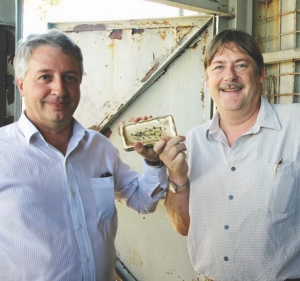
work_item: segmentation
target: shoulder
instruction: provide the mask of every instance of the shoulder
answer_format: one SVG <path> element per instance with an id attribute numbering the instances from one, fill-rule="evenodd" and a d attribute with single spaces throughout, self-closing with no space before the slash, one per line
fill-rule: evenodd
<path id="1" fill-rule="evenodd" d="M 206 122 L 198 125 L 194 127 L 188 132 L 187 137 L 194 135 L 199 135 L 206 134 L 207 130 L 208 130 L 211 123 L 211 120 L 210 120 Z"/>
<path id="2" fill-rule="evenodd" d="M 292 104 L 271 104 L 272 107 L 276 113 L 280 121 L 281 120 L 286 120 L 284 119 L 291 120 L 300 121 L 300 103 L 294 103 Z"/>
<path id="3" fill-rule="evenodd" d="M 104 148 L 107 150 L 112 151 L 110 150 L 116 151 L 117 149 L 109 139 L 101 133 L 97 131 L 90 129 L 86 129 L 86 139 L 87 141 L 90 145 L 93 144 L 97 145 L 98 148 L 100 146 Z"/>
<path id="4" fill-rule="evenodd" d="M 0 139 L 4 139 L 9 137 L 15 134 L 19 131 L 18 126 L 16 121 L 15 123 L 11 123 L 13 124 L 6 125 L 0 128 Z"/>

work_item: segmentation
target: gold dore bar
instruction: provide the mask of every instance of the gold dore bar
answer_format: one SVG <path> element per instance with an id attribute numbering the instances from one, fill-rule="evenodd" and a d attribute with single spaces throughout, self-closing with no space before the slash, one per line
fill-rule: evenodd
<path id="1" fill-rule="evenodd" d="M 120 133 L 123 145 L 123 147 L 126 151 L 130 151 L 134 150 L 132 145 L 136 142 L 141 142 L 144 146 L 149 147 L 153 146 L 160 138 L 168 136 L 169 137 L 175 137 L 177 134 L 176 127 L 172 115 L 168 115 L 164 116 L 160 116 L 146 120 L 142 120 L 138 122 L 133 122 L 125 123 L 120 126 Z"/>

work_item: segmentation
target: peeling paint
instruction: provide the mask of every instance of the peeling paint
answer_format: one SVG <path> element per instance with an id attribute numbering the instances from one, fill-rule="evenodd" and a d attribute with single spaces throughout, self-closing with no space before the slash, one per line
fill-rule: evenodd
<path id="1" fill-rule="evenodd" d="M 160 64 L 159 62 L 156 62 L 154 65 L 148 72 L 144 77 L 145 78 L 141 79 L 141 83 L 142 81 L 143 83 L 147 81 L 158 68 Z"/>
<path id="2" fill-rule="evenodd" d="M 204 104 L 205 98 L 205 93 L 203 88 L 200 92 L 200 99 Z"/>
<path id="3" fill-rule="evenodd" d="M 144 29 L 132 29 L 132 35 L 139 34 L 140 34 L 144 33 Z"/>
<path id="4" fill-rule="evenodd" d="M 166 38 L 166 32 L 159 32 L 160 36 L 163 42 Z"/>
<path id="5" fill-rule="evenodd" d="M 81 25 L 74 26 L 73 31 L 79 33 L 79 32 L 92 31 L 102 31 L 106 30 L 106 25 L 102 24 L 79 24 Z"/>
<path id="6" fill-rule="evenodd" d="M 114 30 L 110 33 L 109 38 L 112 39 L 122 40 L 122 36 L 123 30 L 119 29 L 116 29 Z"/>

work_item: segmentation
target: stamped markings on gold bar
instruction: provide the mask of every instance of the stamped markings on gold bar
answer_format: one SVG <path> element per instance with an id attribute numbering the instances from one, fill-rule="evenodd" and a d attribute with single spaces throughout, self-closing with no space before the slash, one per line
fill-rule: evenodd
<path id="1" fill-rule="evenodd" d="M 133 150 L 133 146 L 134 142 L 140 142 L 147 146 L 152 146 L 161 138 L 166 136 L 173 137 L 177 135 L 177 133 L 173 117 L 170 115 L 165 115 L 167 116 L 162 116 L 149 119 L 138 122 L 131 122 L 122 124 L 120 130 L 123 144 L 123 148 L 128 151 Z"/>
<path id="2" fill-rule="evenodd" d="M 166 127 L 159 127 L 153 126 L 152 128 L 144 127 L 146 128 L 142 131 L 140 131 L 140 130 L 133 134 L 130 134 L 136 139 L 134 140 L 139 141 L 149 139 L 151 140 L 152 138 L 156 140 L 157 139 L 162 137 L 163 135 L 163 131 L 166 131 Z"/>

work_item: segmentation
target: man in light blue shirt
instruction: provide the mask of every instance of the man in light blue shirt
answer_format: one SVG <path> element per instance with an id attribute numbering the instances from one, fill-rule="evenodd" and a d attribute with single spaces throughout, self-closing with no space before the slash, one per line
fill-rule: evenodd
<path id="1" fill-rule="evenodd" d="M 80 101 L 80 87 L 83 71 L 83 61 L 80 48 L 65 34 L 56 29 L 44 34 L 31 36 L 19 45 L 14 62 L 17 84 L 25 103 L 26 108 L 18 122 L 4 127 L 0 131 L 0 280 L 11 281 L 95 281 L 115 281 L 114 269 L 116 260 L 114 241 L 117 229 L 117 215 L 114 199 L 120 200 L 129 207 L 141 213 L 149 213 L 153 212 L 167 185 L 166 167 L 154 165 L 159 159 L 153 149 L 147 149 L 140 143 L 135 143 L 135 148 L 145 159 L 143 174 L 138 174 L 120 159 L 117 149 L 100 133 L 83 128 L 72 116 Z"/>

